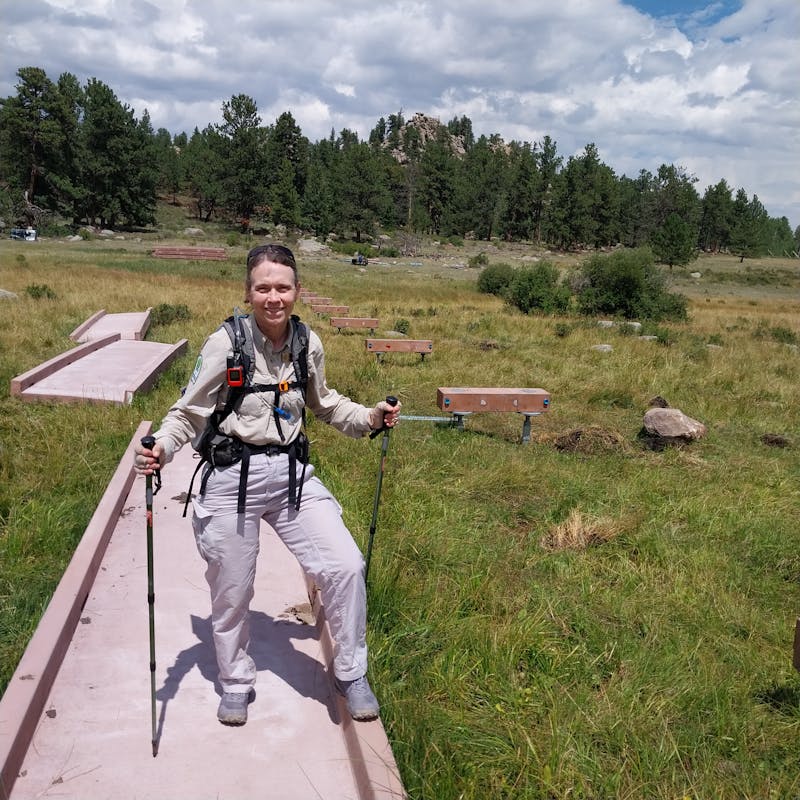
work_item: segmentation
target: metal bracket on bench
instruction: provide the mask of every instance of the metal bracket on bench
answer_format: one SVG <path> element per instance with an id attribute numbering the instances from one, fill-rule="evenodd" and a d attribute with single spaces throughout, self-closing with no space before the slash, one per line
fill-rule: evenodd
<path id="1" fill-rule="evenodd" d="M 456 421 L 453 415 L 448 417 L 440 416 L 412 415 L 401 414 L 400 419 L 412 421 L 423 421 L 439 423 L 446 423 L 452 426 Z M 463 423 L 460 428 L 463 429 Z"/>
<path id="2" fill-rule="evenodd" d="M 441 423 L 447 423 L 461 431 L 465 430 L 464 421 L 466 417 L 471 416 L 473 412 L 452 412 L 451 417 L 438 416 L 416 415 L 409 415 L 401 414 L 401 420 L 418 421 L 423 421 Z M 521 443 L 526 444 L 530 442 L 531 436 L 531 417 L 540 416 L 542 412 L 517 412 L 524 416 L 522 431 Z"/>
<path id="3" fill-rule="evenodd" d="M 542 412 L 518 412 L 524 415 L 521 443 L 526 444 L 530 442 L 531 434 L 531 417 L 541 415 Z"/>
<path id="4" fill-rule="evenodd" d="M 376 360 L 379 363 L 383 363 L 383 359 L 386 353 L 383 352 L 375 352 Z M 424 358 L 428 354 L 424 352 L 420 352 L 419 354 L 421 358 L 421 362 L 424 362 Z"/>

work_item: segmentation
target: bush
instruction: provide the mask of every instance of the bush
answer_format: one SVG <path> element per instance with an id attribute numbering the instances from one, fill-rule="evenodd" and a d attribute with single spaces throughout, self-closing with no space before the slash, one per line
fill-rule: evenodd
<path id="1" fill-rule="evenodd" d="M 469 258 L 468 261 L 468 266 L 471 268 L 475 268 L 485 266 L 489 264 L 487 253 L 482 252 L 478 254 Z"/>
<path id="2" fill-rule="evenodd" d="M 560 284 L 558 268 L 547 262 L 542 262 L 534 267 L 520 269 L 515 272 L 506 292 L 507 300 L 525 313 L 541 312 L 549 314 L 562 313 L 567 311 L 570 305 L 571 295 L 569 288 Z"/>
<path id="3" fill-rule="evenodd" d="M 366 243 L 358 243 L 350 241 L 345 241 L 339 242 L 335 241 L 328 244 L 333 252 L 350 256 L 354 256 L 358 252 L 368 258 L 374 258 L 377 254 L 377 249 Z"/>
<path id="4" fill-rule="evenodd" d="M 57 221 L 50 219 L 46 219 L 39 224 L 37 232 L 39 237 L 50 237 L 54 238 L 70 236 L 73 232 L 72 227 L 66 223 Z"/>
<path id="5" fill-rule="evenodd" d="M 177 321 L 182 321 L 191 319 L 191 313 L 188 307 L 184 304 L 175 305 L 169 304 L 160 304 L 151 311 L 151 323 L 155 325 L 167 325 Z"/>
<path id="6" fill-rule="evenodd" d="M 42 284 L 26 285 L 25 291 L 32 299 L 57 299 L 57 295 L 49 286 Z"/>
<path id="7" fill-rule="evenodd" d="M 571 333 L 572 327 L 568 324 L 564 322 L 558 322 L 554 327 L 554 332 L 557 337 L 562 338 L 567 336 Z"/>
<path id="8" fill-rule="evenodd" d="M 630 250 L 621 250 L 609 255 L 594 254 L 580 268 L 580 289 L 577 296 L 580 313 L 588 315 L 615 315 L 630 319 L 662 319 L 685 320 L 687 316 L 687 299 L 682 295 L 670 293 L 666 289 L 664 277 L 655 266 L 652 252 L 648 247 Z"/>
<path id="9" fill-rule="evenodd" d="M 410 329 L 410 324 L 408 320 L 403 318 L 395 320 L 394 326 L 394 330 L 399 333 L 407 335 Z"/>
<path id="10" fill-rule="evenodd" d="M 514 276 L 514 269 L 511 265 L 504 263 L 497 263 L 484 268 L 478 277 L 477 286 L 478 290 L 482 293 L 492 294 L 500 296 L 504 295 Z"/>
<path id="11" fill-rule="evenodd" d="M 785 344 L 794 345 L 798 344 L 798 335 L 790 328 L 783 326 L 775 326 L 770 329 L 771 336 L 774 340 Z"/>

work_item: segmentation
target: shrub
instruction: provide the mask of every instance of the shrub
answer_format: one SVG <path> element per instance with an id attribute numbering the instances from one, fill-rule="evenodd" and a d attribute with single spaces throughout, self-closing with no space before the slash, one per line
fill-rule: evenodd
<path id="1" fill-rule="evenodd" d="M 558 268 L 547 262 L 542 262 L 534 267 L 520 269 L 515 272 L 506 292 L 507 300 L 525 313 L 540 312 L 549 314 L 563 313 L 569 309 L 571 294 L 568 287 L 560 283 Z"/>
<path id="2" fill-rule="evenodd" d="M 328 243 L 333 252 L 350 256 L 354 256 L 358 252 L 368 258 L 373 258 L 378 253 L 372 246 L 366 243 L 359 243 L 350 241 L 334 242 Z"/>
<path id="3" fill-rule="evenodd" d="M 394 330 L 402 334 L 407 335 L 410 329 L 410 324 L 408 320 L 403 318 L 395 320 L 394 326 Z"/>
<path id="4" fill-rule="evenodd" d="M 182 321 L 191 319 L 191 313 L 188 307 L 184 304 L 175 305 L 162 303 L 153 309 L 151 313 L 151 323 L 155 325 L 167 325 L 177 321 Z"/>
<path id="5" fill-rule="evenodd" d="M 499 263 L 487 266 L 479 273 L 477 284 L 478 290 L 482 293 L 492 294 L 500 296 L 504 295 L 514 276 L 514 269 L 511 265 L 504 263 Z"/>
<path id="6" fill-rule="evenodd" d="M 68 236 L 72 234 L 73 230 L 71 226 L 63 222 L 59 222 L 51 219 L 46 219 L 41 222 L 38 227 L 38 236 L 43 237 L 51 237 L 55 238 Z"/>
<path id="7" fill-rule="evenodd" d="M 617 315 L 629 319 L 637 318 L 657 320 L 662 319 L 685 320 L 687 316 L 687 299 L 682 295 L 670 293 L 666 289 L 664 277 L 655 266 L 652 252 L 648 247 L 629 250 L 621 250 L 609 255 L 594 254 L 580 268 L 580 289 L 577 294 L 579 311 L 587 315 Z"/>
<path id="8" fill-rule="evenodd" d="M 49 286 L 42 284 L 26 285 L 25 292 L 34 299 L 57 299 L 57 295 Z"/>
<path id="9" fill-rule="evenodd" d="M 480 253 L 468 259 L 468 266 L 472 268 L 482 267 L 488 265 L 488 256 L 483 252 Z"/>
<path id="10" fill-rule="evenodd" d="M 557 322 L 554 327 L 554 332 L 557 337 L 563 338 L 569 335 L 572 331 L 572 327 L 568 323 L 562 322 Z"/>
<path id="11" fill-rule="evenodd" d="M 769 334 L 772 339 L 777 342 L 793 345 L 798 343 L 798 335 L 791 329 L 785 326 L 775 326 L 769 328 Z"/>

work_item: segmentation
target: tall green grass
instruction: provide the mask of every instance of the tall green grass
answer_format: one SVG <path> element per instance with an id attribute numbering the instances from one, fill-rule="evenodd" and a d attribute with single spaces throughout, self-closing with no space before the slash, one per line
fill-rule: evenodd
<path id="1" fill-rule="evenodd" d="M 658 341 L 647 341 L 591 320 L 524 316 L 474 289 L 477 270 L 371 265 L 364 274 L 338 258 L 300 260 L 303 284 L 350 306 L 352 315 L 379 316 L 383 330 L 401 318 L 409 321 L 409 336 L 435 340 L 429 357 L 395 354 L 379 363 L 365 350 L 362 334 L 338 333 L 298 303 L 326 344 L 329 383 L 369 405 L 389 393 L 400 396 L 405 414 L 440 415 L 435 400 L 438 386 L 537 386 L 552 392 L 552 409 L 533 421 L 532 443 L 520 445 L 522 419 L 515 415 L 474 415 L 463 430 L 405 419 L 391 435 L 370 579 L 371 675 L 405 785 L 413 799 L 555 798 L 788 798 L 800 796 L 800 677 L 791 667 L 792 629 L 800 608 L 800 358 L 792 335 L 800 334 L 800 298 L 787 293 L 778 297 L 738 293 L 694 291 L 689 323 L 668 326 Z M 0 675 L 4 686 L 138 421 L 160 418 L 183 386 L 201 341 L 242 298 L 241 268 L 233 258 L 226 265 L 156 262 L 140 252 L 17 246 L 0 242 L 0 286 L 20 296 L 0 306 Z M 155 389 L 125 408 L 21 403 L 8 397 L 10 378 L 72 346 L 68 333 L 96 310 L 127 311 L 162 305 L 187 306 L 192 317 L 154 328 L 147 337 L 162 342 L 188 337 L 191 351 L 164 375 Z M 343 503 L 347 524 L 365 547 L 379 457 L 377 445 L 348 439 L 312 420 L 313 459 L 321 476 Z M 652 452 L 637 440 L 644 412 L 656 394 L 708 425 L 708 437 L 690 446 Z M 569 521 L 600 521 L 606 535 L 587 548 L 552 549 L 543 540 Z M 761 439 L 768 432 L 786 437 L 790 447 L 768 447 Z M 56 298 L 25 294 L 28 285 L 49 286 Z M 609 354 L 590 350 L 599 342 L 614 346 Z"/>

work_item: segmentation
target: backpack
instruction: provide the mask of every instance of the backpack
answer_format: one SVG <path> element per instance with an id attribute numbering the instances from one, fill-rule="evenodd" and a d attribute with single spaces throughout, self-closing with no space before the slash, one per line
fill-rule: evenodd
<path id="1" fill-rule="evenodd" d="M 220 327 L 225 329 L 231 341 L 232 355 L 228 357 L 226 372 L 226 381 L 228 388 L 228 395 L 224 406 L 215 410 L 208 423 L 217 428 L 230 413 L 237 409 L 245 395 L 254 392 L 274 391 L 273 411 L 281 440 L 285 439 L 279 420 L 288 418 L 287 413 L 279 405 L 280 394 L 294 388 L 299 388 L 305 401 L 308 378 L 308 344 L 309 340 L 308 327 L 302 323 L 297 315 L 292 315 L 295 333 L 292 339 L 290 353 L 295 375 L 295 381 L 266 385 L 253 383 L 255 368 L 255 351 L 250 327 L 241 322 L 249 316 L 235 313 L 224 321 Z M 303 428 L 305 424 L 305 406 L 303 412 Z"/>
<path id="2" fill-rule="evenodd" d="M 290 346 L 290 353 L 295 375 L 295 381 L 272 384 L 254 384 L 255 354 L 251 328 L 241 321 L 249 316 L 235 312 L 219 326 L 226 330 L 231 341 L 232 351 L 227 360 L 226 371 L 227 396 L 223 405 L 216 408 L 209 417 L 206 427 L 194 446 L 200 457 L 200 461 L 192 477 L 183 512 L 185 517 L 195 476 L 203 465 L 208 465 L 201 481 L 199 495 L 204 494 L 208 477 L 214 468 L 227 466 L 242 461 L 237 513 L 243 513 L 244 507 L 250 454 L 262 452 L 285 452 L 289 454 L 289 501 L 299 510 L 306 465 L 309 459 L 308 439 L 305 435 L 305 405 L 303 405 L 301 432 L 297 439 L 287 444 L 257 446 L 248 444 L 219 430 L 221 423 L 239 407 L 245 395 L 255 392 L 274 392 L 272 407 L 280 439 L 285 441 L 280 419 L 288 419 L 288 413 L 280 407 L 280 394 L 299 387 L 305 402 L 308 379 L 308 349 L 309 337 L 308 326 L 301 322 L 298 316 L 292 315 L 294 331 Z M 296 463 L 298 459 L 303 465 L 300 486 L 296 486 Z"/>

